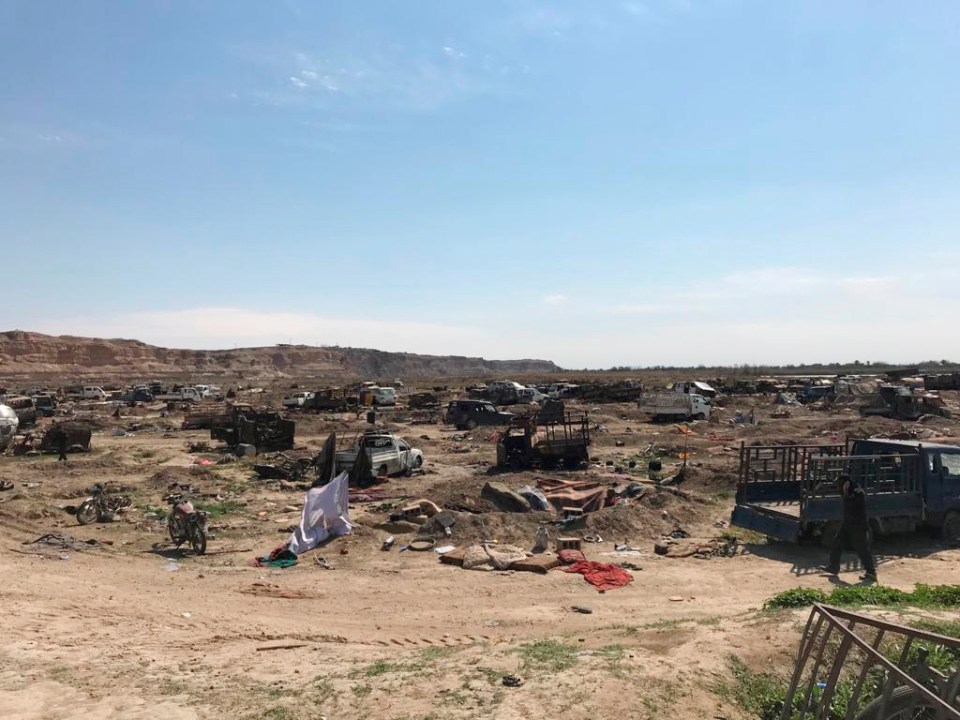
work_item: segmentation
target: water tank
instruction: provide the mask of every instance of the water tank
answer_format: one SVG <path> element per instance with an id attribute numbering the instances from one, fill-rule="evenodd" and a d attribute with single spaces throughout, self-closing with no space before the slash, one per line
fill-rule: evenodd
<path id="1" fill-rule="evenodd" d="M 18 428 L 19 424 L 18 416 L 14 410 L 8 406 L 0 404 L 0 451 L 6 448 L 12 440 Z"/>

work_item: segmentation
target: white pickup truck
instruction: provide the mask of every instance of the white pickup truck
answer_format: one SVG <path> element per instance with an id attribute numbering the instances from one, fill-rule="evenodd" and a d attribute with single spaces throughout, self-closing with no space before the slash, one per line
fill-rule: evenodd
<path id="1" fill-rule="evenodd" d="M 154 400 L 161 401 L 190 402 L 194 402 L 198 403 L 202 401 L 201 392 L 194 387 L 183 387 L 164 391 L 154 395 Z"/>
<path id="2" fill-rule="evenodd" d="M 352 447 L 336 453 L 335 457 L 337 470 L 347 470 L 353 466 L 361 449 L 369 455 L 373 475 L 382 475 L 385 471 L 386 475 L 408 475 L 423 466 L 423 454 L 421 450 L 412 447 L 404 440 L 390 433 L 381 431 L 368 431 L 357 437 Z"/>
<path id="3" fill-rule="evenodd" d="M 639 410 L 653 417 L 654 420 L 668 419 L 701 420 L 709 419 L 712 407 L 709 399 L 697 394 L 686 394 L 674 392 L 665 392 L 663 393 L 649 393 L 642 395 L 638 401 Z"/>

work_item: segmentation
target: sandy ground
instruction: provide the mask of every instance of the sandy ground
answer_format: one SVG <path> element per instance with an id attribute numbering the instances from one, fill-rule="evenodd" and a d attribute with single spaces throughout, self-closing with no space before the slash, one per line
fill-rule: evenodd
<path id="1" fill-rule="evenodd" d="M 109 424 L 94 439 L 95 450 L 59 467 L 52 457 L 0 458 L 0 474 L 17 485 L 0 496 L 0 595 L 5 617 L 0 662 L 0 718 L 407 718 L 741 718 L 745 715 L 714 692 L 734 653 L 756 668 L 789 669 L 806 612 L 762 612 L 762 603 L 774 593 L 800 585 L 829 589 L 829 579 L 817 573 L 821 549 L 748 542 L 734 558 L 672 559 L 652 553 L 653 537 L 678 523 L 698 538 L 717 535 L 716 521 L 729 516 L 736 445 L 741 437 L 821 437 L 858 423 L 854 416 L 808 414 L 744 429 L 702 424 L 688 444 L 694 469 L 685 499 L 640 509 L 605 542 L 586 549 L 591 559 L 612 560 L 613 542 L 629 541 L 641 554 L 625 558 L 641 567 L 628 587 L 600 594 L 575 574 L 468 571 L 440 564 L 435 554 L 379 550 L 385 532 L 371 526 L 383 517 L 362 506 L 351 509 L 358 531 L 303 557 L 298 566 L 282 570 L 253 567 L 248 562 L 286 539 L 279 530 L 297 521 L 303 493 L 256 480 L 245 464 L 216 465 L 211 472 L 189 473 L 197 455 L 186 452 L 185 441 L 204 438 L 204 432 L 150 430 L 114 437 Z M 414 497 L 445 485 L 471 492 L 485 481 L 495 446 L 482 437 L 457 442 L 441 426 L 400 426 L 397 430 L 427 451 L 427 474 L 387 484 L 389 492 Z M 162 507 L 163 489 L 150 479 L 162 468 L 175 468 L 205 491 L 232 500 L 204 557 L 171 548 L 161 522 L 149 519 L 150 510 Z M 908 590 L 916 582 L 957 583 L 960 552 L 921 536 L 884 542 L 878 549 L 882 582 Z M 600 408 L 595 456 L 620 462 L 654 444 L 674 449 L 685 442 L 673 427 L 639 423 L 626 406 Z M 134 509 L 120 522 L 82 526 L 59 508 L 78 501 L 85 487 L 104 479 L 124 486 L 134 499 Z M 36 555 L 25 543 L 50 530 L 109 543 Z M 297 441 L 315 450 L 330 427 L 362 427 L 357 423 L 312 419 L 303 423 Z M 526 529 L 511 533 L 502 516 L 496 526 L 514 542 Z M 522 687 L 504 687 L 505 673 L 523 677 Z M 855 583 L 858 569 L 849 557 L 845 579 Z M 890 431 L 902 431 L 902 423 L 869 421 Z M 593 614 L 573 613 L 571 606 L 588 606 Z M 948 436 L 956 427 L 943 424 L 936 432 Z M 333 569 L 314 563 L 322 555 Z"/>

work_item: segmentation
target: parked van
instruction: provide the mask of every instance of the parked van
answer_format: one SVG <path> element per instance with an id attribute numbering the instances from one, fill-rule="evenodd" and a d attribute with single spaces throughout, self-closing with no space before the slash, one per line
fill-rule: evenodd
<path id="1" fill-rule="evenodd" d="M 73 389 L 71 396 L 81 399 L 90 400 L 106 400 L 110 396 L 99 386 L 84 386 L 78 389 Z"/>

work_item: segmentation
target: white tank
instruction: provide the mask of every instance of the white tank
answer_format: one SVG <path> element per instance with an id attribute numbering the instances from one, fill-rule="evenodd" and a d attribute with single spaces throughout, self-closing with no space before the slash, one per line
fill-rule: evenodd
<path id="1" fill-rule="evenodd" d="M 12 440 L 19 426 L 19 420 L 14 410 L 8 406 L 0 404 L 0 451 L 6 448 Z"/>

